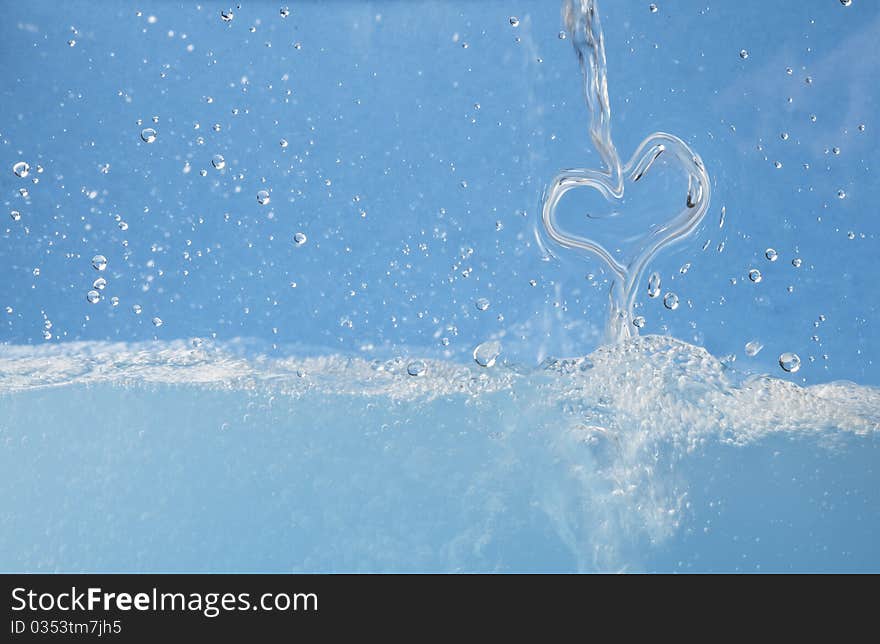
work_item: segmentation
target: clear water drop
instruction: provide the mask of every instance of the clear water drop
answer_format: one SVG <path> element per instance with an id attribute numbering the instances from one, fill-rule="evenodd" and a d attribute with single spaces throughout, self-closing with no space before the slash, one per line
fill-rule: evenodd
<path id="1" fill-rule="evenodd" d="M 482 297 L 477 299 L 474 303 L 476 308 L 480 311 L 486 311 L 490 306 L 490 301 L 486 298 Z"/>
<path id="2" fill-rule="evenodd" d="M 841 198 L 841 200 L 846 198 L 846 193 L 843 189 L 839 189 L 837 195 L 840 200 Z"/>
<path id="3" fill-rule="evenodd" d="M 658 11 L 658 6 L 655 4 L 653 3 L 649 5 L 649 11 L 652 13 L 657 13 Z"/>
<path id="4" fill-rule="evenodd" d="M 515 16 L 510 16 L 509 20 L 509 24 L 514 27 L 518 27 L 520 23 L 519 18 Z"/>
<path id="5" fill-rule="evenodd" d="M 740 58 L 744 60 L 748 58 L 749 57 L 749 53 L 746 49 L 742 49 L 739 53 Z"/>
<path id="6" fill-rule="evenodd" d="M 745 353 L 750 357 L 754 357 L 762 350 L 764 345 L 758 340 L 751 340 L 745 344 Z"/>
<path id="7" fill-rule="evenodd" d="M 93 283 L 93 288 L 99 290 L 104 290 L 107 284 L 107 280 L 102 277 L 98 277 Z"/>
<path id="8" fill-rule="evenodd" d="M 421 360 L 411 361 L 407 366 L 407 373 L 411 376 L 417 377 L 425 374 L 427 370 L 427 366 L 425 362 Z"/>
<path id="9" fill-rule="evenodd" d="M 473 352 L 473 357 L 476 363 L 482 367 L 493 367 L 502 350 L 501 343 L 497 341 L 487 341 L 477 346 Z"/>
<path id="10" fill-rule="evenodd" d="M 801 267 L 802 263 L 802 259 L 798 257 L 792 259 L 792 267 L 793 265 L 796 269 L 797 268 Z"/>
<path id="11" fill-rule="evenodd" d="M 679 304 L 679 299 L 677 295 L 672 292 L 667 292 L 663 299 L 663 303 L 666 308 L 670 310 L 674 310 L 678 308 Z"/>
<path id="12" fill-rule="evenodd" d="M 92 304 L 96 304 L 100 301 L 101 297 L 100 293 L 96 290 L 89 290 L 86 296 L 87 301 Z"/>
<path id="13" fill-rule="evenodd" d="M 761 273 L 758 269 L 754 268 L 749 271 L 748 276 L 750 280 L 754 283 L 760 283 L 763 278 Z"/>
<path id="14" fill-rule="evenodd" d="M 137 304 L 133 304 L 135 305 L 132 305 L 131 309 L 134 314 L 139 315 L 142 313 L 142 309 L 141 305 Z"/>
<path id="15" fill-rule="evenodd" d="M 654 298 L 658 297 L 660 294 L 661 281 L 661 277 L 658 272 L 653 272 L 650 276 L 648 280 L 648 293 L 649 297 Z"/>
<path id="16" fill-rule="evenodd" d="M 234 12 L 230 9 L 220 10 L 220 17 L 222 21 L 227 23 L 231 23 L 234 18 Z"/>
<path id="17" fill-rule="evenodd" d="M 788 373 L 795 373 L 800 369 L 801 361 L 797 354 L 790 352 L 784 352 L 779 357 L 778 361 L 781 368 Z"/>
<path id="18" fill-rule="evenodd" d="M 765 251 L 765 258 L 771 262 L 777 261 L 778 255 L 774 248 L 767 248 Z"/>
<path id="19" fill-rule="evenodd" d="M 221 170 L 225 168 L 226 166 L 225 158 L 220 154 L 215 154 L 212 158 L 212 164 L 215 169 Z"/>
<path id="20" fill-rule="evenodd" d="M 146 128 L 142 130 L 140 135 L 142 140 L 146 143 L 151 144 L 156 140 L 157 136 L 157 131 L 152 128 Z"/>
<path id="21" fill-rule="evenodd" d="M 296 232 L 293 239 L 296 246 L 301 246 L 307 242 L 307 237 L 305 233 L 301 232 Z"/>
<path id="22" fill-rule="evenodd" d="M 153 325 L 157 328 L 162 326 L 163 325 L 163 321 L 160 317 L 156 316 L 158 317 L 153 317 L 151 321 Z"/>
<path id="23" fill-rule="evenodd" d="M 92 265 L 95 270 L 102 271 L 106 270 L 108 263 L 106 256 L 100 255 L 95 255 L 92 259 Z"/>
<path id="24" fill-rule="evenodd" d="M 634 326 L 640 329 L 644 327 L 646 322 L 644 316 L 637 316 L 633 318 L 632 322 Z"/>
<path id="25" fill-rule="evenodd" d="M 258 191 L 256 196 L 257 202 L 261 205 L 265 205 L 269 204 L 271 200 L 269 192 L 265 190 Z"/>
<path id="26" fill-rule="evenodd" d="M 20 178 L 24 178 L 28 176 L 30 171 L 30 167 L 28 163 L 24 161 L 19 161 L 13 165 L 13 171 L 16 176 Z"/>
<path id="27" fill-rule="evenodd" d="M 13 210 L 10 212 L 10 216 L 13 221 L 19 221 L 21 218 L 21 214 L 18 210 Z"/>

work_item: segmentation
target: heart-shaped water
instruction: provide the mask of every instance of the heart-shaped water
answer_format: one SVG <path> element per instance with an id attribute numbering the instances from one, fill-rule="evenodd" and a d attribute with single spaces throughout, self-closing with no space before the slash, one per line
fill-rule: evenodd
<path id="1" fill-rule="evenodd" d="M 611 308 L 608 327 L 609 340 L 613 341 L 629 337 L 637 332 L 630 323 L 635 291 L 646 266 L 652 257 L 661 249 L 691 233 L 698 225 L 708 209 L 710 194 L 709 179 L 701 159 L 680 138 L 664 133 L 654 133 L 642 142 L 628 163 L 621 168 L 621 181 L 616 182 L 609 173 L 588 169 L 573 169 L 564 171 L 555 177 L 545 194 L 542 212 L 542 223 L 549 238 L 561 246 L 594 253 L 608 265 L 614 277 L 611 295 Z M 615 246 L 625 246 L 622 254 L 617 257 L 591 234 L 592 230 L 605 224 L 600 218 L 583 216 L 583 233 L 569 232 L 557 223 L 556 209 L 561 199 L 568 191 L 578 187 L 593 188 L 608 202 L 620 202 L 628 185 L 644 180 L 651 169 L 663 156 L 670 165 L 678 165 L 682 171 L 681 206 L 679 212 L 659 212 L 646 229 L 628 232 L 625 239 L 618 240 Z M 618 217 L 625 220 L 628 213 L 624 210 L 616 212 Z"/>
<path id="2" fill-rule="evenodd" d="M 563 0 L 563 14 L 582 69 L 586 101 L 591 115 L 590 132 L 593 143 L 609 170 L 571 169 L 559 173 L 544 193 L 542 212 L 542 225 L 549 239 L 564 247 L 597 254 L 608 266 L 614 275 L 607 332 L 608 341 L 618 341 L 638 334 L 632 323 L 632 310 L 636 287 L 648 262 L 660 249 L 685 237 L 695 230 L 707 211 L 710 197 L 710 182 L 702 160 L 681 139 L 666 133 L 652 133 L 639 146 L 628 162 L 622 166 L 611 138 L 611 115 L 607 87 L 605 53 L 596 0 Z M 627 213 L 622 202 L 627 184 L 631 186 L 645 179 L 661 158 L 667 166 L 678 166 L 682 169 L 679 212 L 652 212 L 647 226 L 642 231 L 629 229 L 613 245 L 626 247 L 617 258 L 597 238 L 603 224 L 602 219 L 588 214 L 583 217 L 583 233 L 568 231 L 558 224 L 556 210 L 563 196 L 577 186 L 595 189 L 607 202 L 622 206 L 614 209 L 614 219 L 626 221 Z"/>

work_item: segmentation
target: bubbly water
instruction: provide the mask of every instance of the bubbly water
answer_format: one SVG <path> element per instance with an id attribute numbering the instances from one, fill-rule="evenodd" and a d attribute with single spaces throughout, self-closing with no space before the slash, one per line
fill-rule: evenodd
<path id="1" fill-rule="evenodd" d="M 319 3 L 274 7 L 203 3 L 171 13 L 163 2 L 101 12 L 87 2 L 12 6 L 5 25 L 10 100 L 0 104 L 4 199 L 11 215 L 0 238 L 0 258 L 9 271 L 0 298 L 0 571 L 880 571 L 880 395 L 875 334 L 875 222 L 864 215 L 878 187 L 863 164 L 870 128 L 873 59 L 859 57 L 852 72 L 834 56 L 863 50 L 880 18 L 864 1 L 823 8 L 821 25 L 861 14 L 867 27 L 848 38 L 807 38 L 827 59 L 801 58 L 803 23 L 784 33 L 782 20 L 762 2 L 701 8 L 691 16 L 671 1 L 624 9 L 609 2 L 609 58 L 595 0 L 564 0 L 561 31 L 555 3 L 533 2 L 513 17 L 502 3 L 443 4 L 424 12 L 393 3 L 339 3 L 331 20 Z M 724 20 L 757 16 L 788 39 L 776 52 Z M 849 93 L 843 110 L 808 96 L 839 72 Z M 651 67 L 619 62 L 615 95 L 608 90 L 610 52 L 628 50 Z M 621 149 L 636 150 L 622 162 L 611 136 L 611 102 Z M 587 108 L 576 98 L 578 60 Z M 593 151 L 580 146 L 586 118 Z M 690 46 L 705 46 L 708 71 Z"/>

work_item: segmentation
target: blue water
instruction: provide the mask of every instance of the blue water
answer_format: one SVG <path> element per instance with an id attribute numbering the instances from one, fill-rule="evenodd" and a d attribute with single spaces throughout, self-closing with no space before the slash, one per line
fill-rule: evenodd
<path id="1" fill-rule="evenodd" d="M 641 338 L 603 347 L 610 277 L 600 262 L 561 251 L 549 262 L 536 236 L 542 191 L 561 168 L 601 166 L 589 140 L 579 69 L 556 2 L 293 3 L 241 2 L 227 24 L 217 3 L 27 3 L 6 7 L 0 43 L 5 59 L 0 107 L 0 260 L 5 276 L 0 291 L 0 570 L 519 571 L 878 571 L 880 382 L 876 285 L 879 184 L 873 171 L 880 63 L 863 53 L 880 33 L 880 7 L 867 3 L 735 3 L 603 3 L 602 12 L 615 143 L 625 159 L 651 131 L 673 132 L 701 155 L 712 181 L 712 203 L 696 235 L 652 258 L 649 268 L 681 303 L 672 311 L 640 285 L 634 312 L 645 317 Z M 482 368 L 472 359 L 476 346 L 494 340 L 503 348 L 494 366 Z M 778 365 L 784 351 L 799 355 L 801 368 L 789 374 Z M 669 193 L 633 196 L 639 204 L 666 203 Z M 30 164 L 25 178 L 12 172 L 19 160 Z M 95 255 L 107 257 L 106 271 L 92 268 Z"/>

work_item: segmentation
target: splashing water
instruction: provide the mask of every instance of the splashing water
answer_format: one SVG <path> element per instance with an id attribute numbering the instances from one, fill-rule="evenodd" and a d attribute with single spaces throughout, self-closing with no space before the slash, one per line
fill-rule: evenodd
<path id="1" fill-rule="evenodd" d="M 598 255 L 610 268 L 614 276 L 610 293 L 610 306 L 606 334 L 608 342 L 617 342 L 638 334 L 637 327 L 631 323 L 636 288 L 648 262 L 661 249 L 693 232 L 702 220 L 708 208 L 710 197 L 709 178 L 702 161 L 682 140 L 670 134 L 658 132 L 649 135 L 638 147 L 628 162 L 622 165 L 611 137 L 611 111 L 608 93 L 603 35 L 596 0 L 564 0 L 563 9 L 564 20 L 577 55 L 583 76 L 585 98 L 590 114 L 590 137 L 604 165 L 604 169 L 567 169 L 558 174 L 544 193 L 542 211 L 542 224 L 549 238 L 560 246 Z M 572 188 L 585 187 L 595 189 L 609 202 L 623 200 L 626 182 L 637 183 L 661 156 L 670 157 L 680 165 L 687 178 L 687 189 L 683 207 L 679 213 L 665 221 L 658 216 L 651 228 L 632 238 L 632 245 L 619 260 L 601 244 L 587 236 L 565 230 L 559 226 L 555 211 L 562 197 Z"/>

